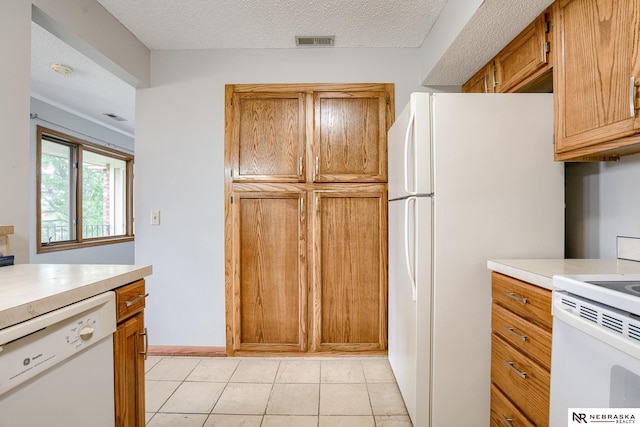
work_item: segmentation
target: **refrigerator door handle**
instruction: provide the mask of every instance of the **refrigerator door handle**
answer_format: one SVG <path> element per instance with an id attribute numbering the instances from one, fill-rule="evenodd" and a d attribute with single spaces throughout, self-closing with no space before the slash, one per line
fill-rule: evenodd
<path id="1" fill-rule="evenodd" d="M 404 186 L 405 192 L 411 194 L 415 194 L 417 186 L 417 178 L 416 174 L 417 168 L 417 153 L 413 153 L 414 166 L 413 171 L 413 191 L 409 187 L 409 170 L 408 166 L 409 160 L 409 153 L 408 153 L 410 137 L 415 126 L 415 120 L 416 116 L 414 111 L 412 111 L 406 131 L 405 135 L 404 144 Z"/>
<path id="2" fill-rule="evenodd" d="M 412 301 L 416 301 L 417 297 L 417 289 L 416 282 L 415 271 L 411 264 L 410 250 L 409 239 L 409 203 L 413 201 L 414 210 L 416 206 L 416 197 L 412 196 L 405 199 L 405 207 L 404 211 L 405 215 L 404 228 L 405 257 L 405 262 L 408 274 L 412 289 Z M 415 246 L 413 252 L 415 255 Z M 414 218 L 416 217 L 414 213 Z"/>

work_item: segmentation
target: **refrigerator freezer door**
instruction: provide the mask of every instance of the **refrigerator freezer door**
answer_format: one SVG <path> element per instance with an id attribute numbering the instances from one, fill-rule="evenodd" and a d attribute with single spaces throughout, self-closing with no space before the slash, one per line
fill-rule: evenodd
<path id="1" fill-rule="evenodd" d="M 415 93 L 411 95 L 410 102 L 399 115 L 388 133 L 388 171 L 389 181 L 388 185 L 389 199 L 395 199 L 409 195 L 432 194 L 430 161 L 431 155 L 430 119 L 430 95 L 426 93 Z"/>
<path id="2" fill-rule="evenodd" d="M 431 249 L 432 199 L 428 197 L 411 197 L 390 202 L 389 207 L 389 320 L 388 357 L 414 426 L 428 425 L 429 404 L 430 340 L 429 342 L 431 291 Z"/>

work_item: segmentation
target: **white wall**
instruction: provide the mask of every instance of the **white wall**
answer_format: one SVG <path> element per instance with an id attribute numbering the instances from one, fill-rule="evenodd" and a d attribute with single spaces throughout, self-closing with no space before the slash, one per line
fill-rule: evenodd
<path id="1" fill-rule="evenodd" d="M 35 209 L 36 187 L 36 152 L 37 136 L 36 129 L 38 125 L 61 132 L 92 143 L 131 153 L 134 148 L 134 137 L 122 134 L 36 99 L 31 98 L 31 114 L 37 114 L 38 119 L 31 119 L 29 170 L 29 200 L 34 201 L 29 212 L 30 235 L 36 237 L 36 214 Z M 134 264 L 134 242 L 128 242 L 87 248 L 36 254 L 36 241 L 32 238 L 29 244 L 29 258 L 31 263 L 109 264 Z"/>
<path id="2" fill-rule="evenodd" d="M 0 195 L 0 225 L 14 225 L 14 234 L 10 238 L 10 247 L 16 263 L 24 263 L 28 261 L 29 227 L 29 214 L 31 206 L 29 196 L 29 104 L 30 78 L 31 4 L 22 0 L 2 0 L 0 4 L 0 52 L 2 52 L 3 64 L 0 68 L 0 127 L 2 134 L 0 141 Z"/>
<path id="3" fill-rule="evenodd" d="M 408 101 L 411 91 L 425 90 L 419 86 L 417 49 L 321 49 L 173 51 L 152 52 L 152 87 L 137 90 L 136 124 L 136 264 L 153 264 L 154 273 L 147 281 L 150 295 L 145 316 L 152 345 L 225 346 L 225 333 L 223 195 L 224 111 L 224 85 L 234 83 L 275 83 L 370 82 L 395 84 L 396 111 L 400 111 Z M 150 226 L 149 220 L 151 209 L 161 210 L 161 226 Z"/>
<path id="4" fill-rule="evenodd" d="M 11 251 L 16 257 L 15 263 L 29 263 L 34 228 L 31 218 L 36 209 L 32 190 L 33 185 L 30 136 L 31 130 L 29 114 L 30 110 L 30 65 L 32 2 L 45 13 L 55 15 L 57 22 L 51 19 L 50 23 L 62 31 L 64 27 L 61 22 L 72 27 L 73 36 L 80 40 L 89 40 L 96 44 L 96 56 L 143 84 L 149 79 L 148 50 L 95 0 L 1 0 L 0 5 L 0 51 L 4 60 L 0 72 L 0 128 L 3 132 L 0 141 L 0 181 L 2 188 L 0 203 L 0 224 L 14 225 L 14 234 L 10 237 Z M 40 18 L 51 18 L 41 13 Z M 109 37 L 104 34 L 108 29 Z M 145 48 L 147 57 L 145 62 Z"/>
<path id="5" fill-rule="evenodd" d="M 640 154 L 620 158 L 620 162 L 566 163 L 566 195 L 567 201 L 566 240 L 567 244 L 566 257 L 571 258 L 616 258 L 616 236 L 640 237 Z"/>

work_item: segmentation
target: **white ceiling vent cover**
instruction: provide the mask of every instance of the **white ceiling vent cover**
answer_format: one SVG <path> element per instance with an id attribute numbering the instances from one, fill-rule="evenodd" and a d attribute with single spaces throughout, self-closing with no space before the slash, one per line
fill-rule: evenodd
<path id="1" fill-rule="evenodd" d="M 295 36 L 296 46 L 299 47 L 333 47 L 335 42 L 335 36 Z"/>

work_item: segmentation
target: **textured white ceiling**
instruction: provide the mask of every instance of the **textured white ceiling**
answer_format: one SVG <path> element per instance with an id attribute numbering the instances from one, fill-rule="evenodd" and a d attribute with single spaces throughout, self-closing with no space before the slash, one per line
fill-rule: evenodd
<path id="1" fill-rule="evenodd" d="M 464 0 L 134 0 L 96 0 L 148 47 L 153 50 L 235 48 L 295 48 L 295 35 L 335 35 L 335 48 L 362 47 L 420 47 L 445 6 L 456 10 Z M 135 89 L 37 25 L 33 23 L 32 46 L 32 92 L 35 97 L 65 108 L 131 136 L 134 131 Z M 423 83 L 430 86 L 462 84 L 554 0 L 484 0 L 471 19 L 440 58 Z M 63 62 L 76 71 L 70 76 L 62 76 L 50 71 L 50 62 Z M 108 118 L 102 113 L 113 113 L 128 120 L 120 123 Z"/>
<path id="2" fill-rule="evenodd" d="M 447 0 L 211 0 L 97 0 L 149 48 L 154 50 L 234 48 L 295 48 L 295 35 L 336 35 L 335 47 L 419 47 Z"/>
<path id="3" fill-rule="evenodd" d="M 449 48 L 440 59 L 423 84 L 432 86 L 443 85 L 461 85 L 490 60 L 551 4 L 554 0 L 485 0 L 456 38 Z"/>
<path id="4" fill-rule="evenodd" d="M 31 92 L 33 97 L 80 115 L 88 119 L 127 134 L 133 135 L 135 119 L 135 89 L 103 68 L 38 25 L 32 22 L 31 71 Z M 73 68 L 73 73 L 67 76 L 59 74 L 51 70 L 51 63 L 62 63 Z M 127 122 L 119 122 L 107 117 L 102 113 L 112 113 L 124 118 Z"/>

